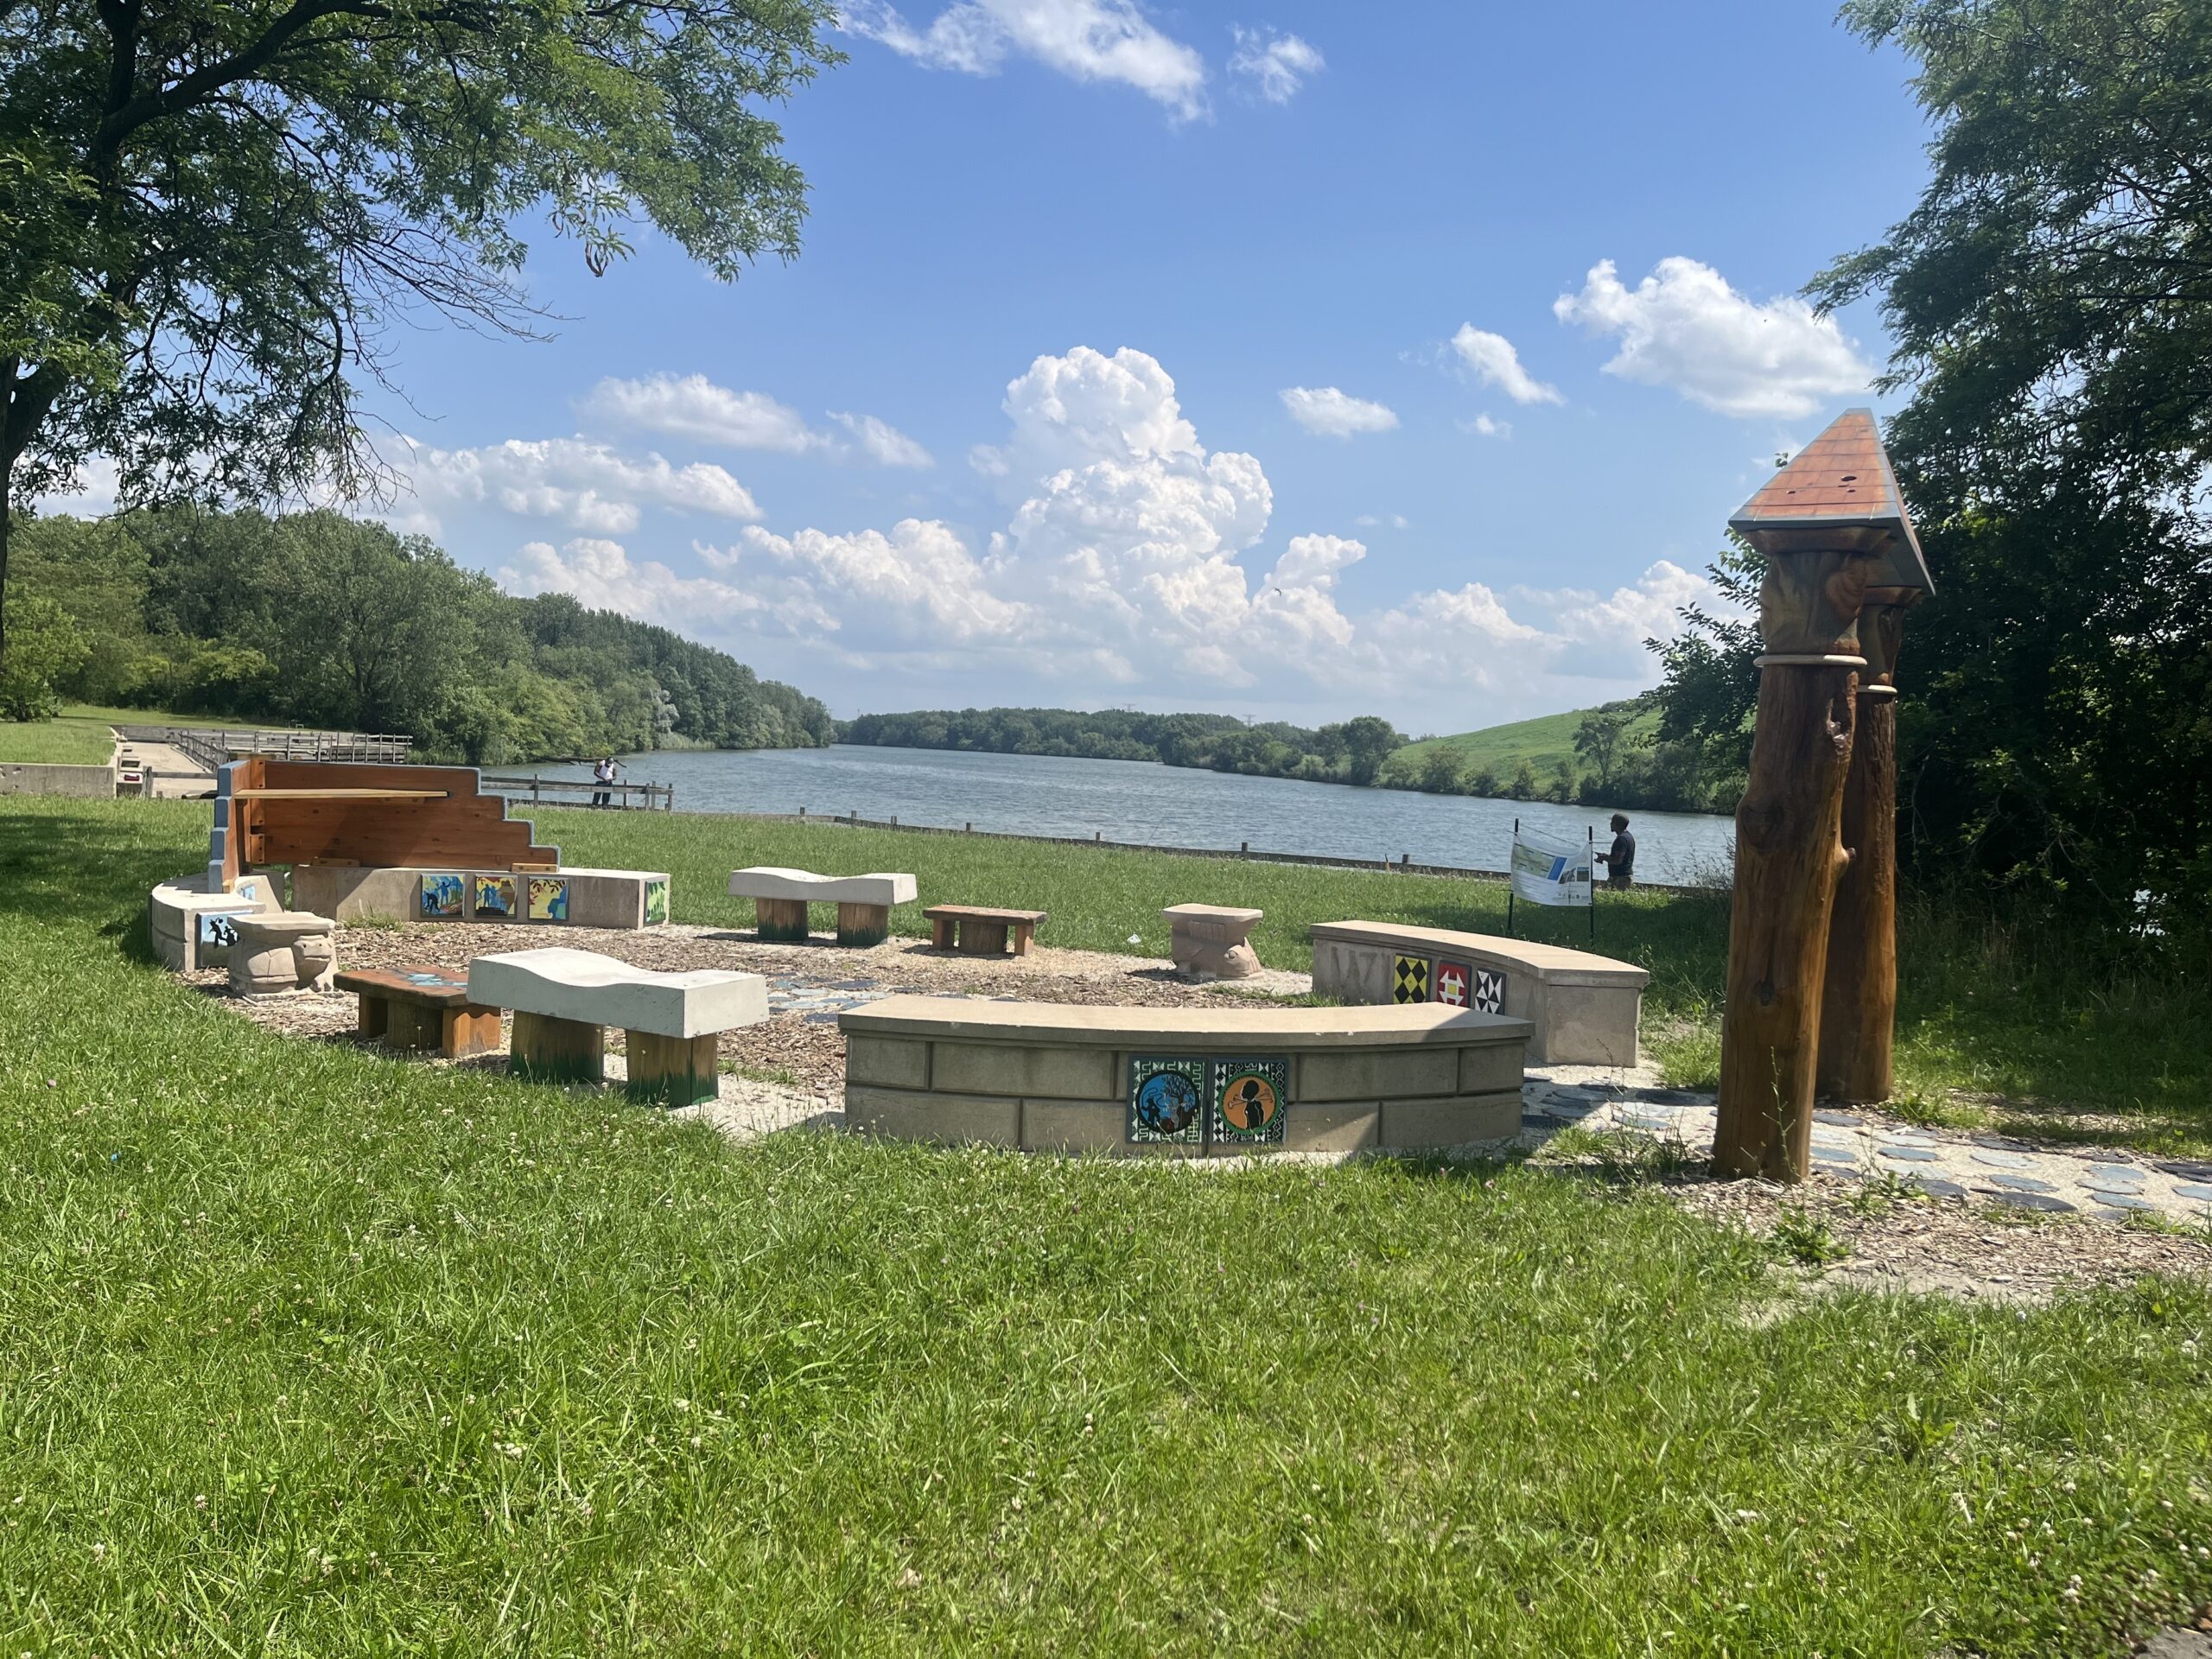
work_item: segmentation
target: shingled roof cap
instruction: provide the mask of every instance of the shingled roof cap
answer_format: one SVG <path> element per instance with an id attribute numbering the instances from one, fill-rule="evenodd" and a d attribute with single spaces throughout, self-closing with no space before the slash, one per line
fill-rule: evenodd
<path id="1" fill-rule="evenodd" d="M 1856 408 L 1842 414 L 1771 479 L 1729 520 L 1729 525 L 1766 556 L 1814 551 L 1859 551 L 1884 558 L 1886 568 L 1871 586 L 1933 590 L 1933 583 L 1871 410 Z"/>

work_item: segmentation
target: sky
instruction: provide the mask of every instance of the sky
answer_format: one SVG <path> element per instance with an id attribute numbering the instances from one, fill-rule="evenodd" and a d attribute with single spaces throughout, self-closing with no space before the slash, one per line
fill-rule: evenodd
<path id="1" fill-rule="evenodd" d="M 1916 198 L 1927 136 L 1900 58 L 1849 36 L 1825 5 L 1740 0 L 1574 5 L 1211 0 L 849 0 L 837 41 L 851 59 L 798 92 L 783 118 L 812 195 L 803 254 L 720 285 L 646 228 L 632 258 L 593 278 L 575 245 L 539 235 L 527 271 L 531 296 L 562 320 L 540 344 L 424 327 L 393 340 L 404 397 L 373 404 L 409 491 L 381 511 L 520 594 L 563 590 L 702 639 L 823 698 L 836 714 L 1003 703 L 1209 710 L 1311 724 L 1376 712 L 1411 734 L 1460 731 L 1631 695 L 1656 678 L 1644 641 L 1700 599 L 1727 518 L 1783 454 L 1870 391 L 1887 347 L 1870 308 L 1819 318 L 1795 296 L 1830 260 L 1877 238 Z"/>

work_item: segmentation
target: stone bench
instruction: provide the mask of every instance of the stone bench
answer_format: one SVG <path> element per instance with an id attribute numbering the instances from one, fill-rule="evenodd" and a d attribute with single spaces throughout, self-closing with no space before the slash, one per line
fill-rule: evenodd
<path id="1" fill-rule="evenodd" d="M 261 911 L 232 918 L 235 938 L 229 954 L 228 970 L 231 989 L 238 995 L 264 996 L 300 989 L 329 988 L 335 967 L 334 923 L 329 918 L 307 912 Z"/>
<path id="2" fill-rule="evenodd" d="M 1434 1005 L 1346 1008 L 1150 1008 L 990 1002 L 903 995 L 846 1011 L 838 1020 L 847 1042 L 845 1103 L 849 1126 L 897 1140 L 978 1142 L 1033 1151 L 1185 1157 L 1280 1149 L 1342 1155 L 1367 1149 L 1432 1149 L 1499 1141 L 1518 1133 L 1527 1021 Z"/>
<path id="3" fill-rule="evenodd" d="M 931 922 L 933 948 L 957 950 L 965 954 L 998 956 L 1006 954 L 1011 939 L 1012 954 L 1017 957 L 1027 955 L 1036 928 L 1048 919 L 1047 912 L 951 905 L 927 907 L 923 913 Z"/>
<path id="4" fill-rule="evenodd" d="M 1160 914 L 1171 925 L 1171 956 L 1178 970 L 1185 977 L 1202 982 L 1211 980 L 1234 980 L 1249 977 L 1262 971 L 1262 966 L 1248 941 L 1249 932 L 1265 917 L 1262 910 L 1185 904 L 1165 908 Z"/>
<path id="5" fill-rule="evenodd" d="M 240 877 L 230 890 L 209 889 L 203 874 L 183 877 L 162 883 L 150 890 L 149 902 L 149 937 L 153 953 L 164 966 L 175 971 L 188 972 L 226 966 L 234 938 L 238 917 L 281 910 L 276 878 L 265 873 Z"/>
<path id="6" fill-rule="evenodd" d="M 465 1058 L 497 1051 L 502 1034 L 500 1009 L 470 1001 L 467 971 L 427 965 L 348 971 L 336 975 L 335 988 L 358 995 L 358 1031 L 364 1039 L 381 1040 L 396 1048 L 435 1051 L 450 1058 Z"/>
<path id="7" fill-rule="evenodd" d="M 628 1091 L 634 1096 L 679 1107 L 713 1099 L 718 1092 L 718 1035 L 721 1031 L 763 1022 L 768 1014 L 766 980 L 759 975 L 716 970 L 668 974 L 643 969 L 595 953 L 556 947 L 479 957 L 469 964 L 467 1001 L 480 1007 L 515 1010 L 509 1069 L 519 1077 L 558 1082 L 604 1082 L 605 1027 L 616 1026 L 625 1030 Z"/>
<path id="8" fill-rule="evenodd" d="M 1528 1057 L 1536 1064 L 1629 1067 L 1637 1062 L 1641 995 L 1650 975 L 1637 965 L 1576 950 L 1507 938 L 1392 924 L 1349 921 L 1313 925 L 1313 989 L 1350 1003 L 1439 1002 L 1493 1011 L 1528 1021 L 1532 1028 Z"/>
<path id="9" fill-rule="evenodd" d="M 880 944 L 888 937 L 890 908 L 918 898 L 916 876 L 905 873 L 878 873 L 837 878 L 780 867 L 757 867 L 733 871 L 729 879 L 729 894 L 755 900 L 757 937 L 769 942 L 804 942 L 810 936 L 807 906 L 812 902 L 837 904 L 837 940 L 842 944 L 863 948 Z"/>

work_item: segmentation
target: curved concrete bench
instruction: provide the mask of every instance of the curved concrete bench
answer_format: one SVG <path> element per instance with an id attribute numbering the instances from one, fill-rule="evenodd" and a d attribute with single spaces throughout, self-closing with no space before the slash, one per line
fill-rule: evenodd
<path id="1" fill-rule="evenodd" d="M 180 877 L 150 889 L 149 902 L 149 941 L 156 957 L 169 969 L 188 972 L 226 965 L 236 935 L 237 918 L 281 911 L 276 877 L 262 873 L 239 878 L 232 890 L 208 889 L 204 874 Z"/>
<path id="2" fill-rule="evenodd" d="M 890 907 L 918 898 L 917 878 L 907 873 L 876 873 L 849 877 L 833 877 L 780 867 L 756 867 L 732 872 L 728 890 L 732 896 L 755 899 L 757 935 L 764 941 L 804 942 L 809 936 L 807 906 L 810 901 L 838 905 L 838 942 L 851 946 L 873 946 L 887 938 Z"/>
<path id="3" fill-rule="evenodd" d="M 1030 1150 L 1184 1157 L 1271 1149 L 1347 1154 L 1366 1148 L 1424 1149 L 1497 1141 L 1518 1133 L 1527 1021 L 1433 1005 L 1360 1008 L 1104 1007 L 984 1001 L 908 995 L 891 998 L 840 1014 L 847 1045 L 846 1110 L 850 1126 L 897 1139 L 981 1142 Z"/>
<path id="4" fill-rule="evenodd" d="M 670 974 L 645 970 L 595 953 L 557 947 L 478 957 L 469 966 L 466 999 L 471 1005 L 515 1010 L 509 1069 L 521 1076 L 556 1081 L 603 1081 L 604 1027 L 617 1025 L 625 1030 L 629 1093 L 681 1106 L 714 1098 L 718 1090 L 718 1033 L 767 1019 L 766 981 L 758 975 L 715 970 Z"/>
<path id="5" fill-rule="evenodd" d="M 1637 1060 L 1641 995 L 1650 976 L 1637 965 L 1575 950 L 1512 938 L 1393 924 L 1351 921 L 1312 925 L 1314 991 L 1357 1004 L 1434 1002 L 1486 1008 L 1531 1023 L 1529 1058 L 1535 1063 L 1630 1066 Z"/>

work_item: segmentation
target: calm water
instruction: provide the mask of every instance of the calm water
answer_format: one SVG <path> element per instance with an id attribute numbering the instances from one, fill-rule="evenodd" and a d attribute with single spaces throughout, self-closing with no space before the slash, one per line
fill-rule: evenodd
<path id="1" fill-rule="evenodd" d="M 658 752 L 625 758 L 625 780 L 673 784 L 678 810 L 834 814 L 926 825 L 1084 838 L 1232 851 L 1246 842 L 1255 850 L 1395 861 L 1409 853 L 1414 861 L 1491 870 L 1506 868 L 1513 821 L 1578 839 L 1594 828 L 1600 848 L 1609 842 L 1608 809 L 1440 796 L 1224 774 L 1146 763 L 838 745 L 826 749 L 747 752 Z M 1637 877 L 1661 884 L 1696 884 L 1725 869 L 1732 856 L 1733 824 L 1727 817 L 1631 811 L 1638 847 Z M 588 765 L 535 768 L 546 778 L 589 779 Z"/>

